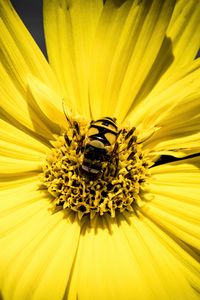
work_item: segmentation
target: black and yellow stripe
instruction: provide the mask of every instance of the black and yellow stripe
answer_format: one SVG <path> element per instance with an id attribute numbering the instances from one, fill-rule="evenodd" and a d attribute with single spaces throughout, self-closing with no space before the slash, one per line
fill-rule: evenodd
<path id="1" fill-rule="evenodd" d="M 100 175 L 102 171 L 102 165 L 104 161 L 108 163 L 111 157 L 111 154 L 115 146 L 118 134 L 118 129 L 116 123 L 116 118 L 104 117 L 106 118 L 99 119 L 91 122 L 88 131 L 85 145 L 83 155 L 84 153 L 83 161 L 80 170 L 85 177 L 90 180 L 96 180 Z"/>
<path id="2" fill-rule="evenodd" d="M 118 130 L 116 124 L 116 120 L 113 118 L 106 117 L 96 121 L 92 121 L 89 128 L 88 136 L 90 140 L 98 140 L 102 142 L 105 146 L 111 146 L 115 141 L 118 134 Z"/>

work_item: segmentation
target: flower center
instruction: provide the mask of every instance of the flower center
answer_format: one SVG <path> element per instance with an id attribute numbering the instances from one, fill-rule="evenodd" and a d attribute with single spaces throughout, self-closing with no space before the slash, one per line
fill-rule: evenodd
<path id="1" fill-rule="evenodd" d="M 42 180 L 43 184 L 51 196 L 52 205 L 55 210 L 72 210 L 77 213 L 80 220 L 85 214 L 92 218 L 96 215 L 103 215 L 106 213 L 113 217 L 117 211 L 121 212 L 125 211 L 135 212 L 141 201 L 140 196 L 144 182 L 149 173 L 148 168 L 153 164 L 145 156 L 142 150 L 142 145 L 137 142 L 137 137 L 135 133 L 135 128 L 124 128 L 118 131 L 117 126 L 111 128 L 114 119 L 108 118 L 104 118 L 95 122 L 88 123 L 84 121 L 73 120 L 73 121 L 68 120 L 67 128 L 63 134 L 57 137 L 43 167 L 43 171 Z M 114 137 L 115 132 L 117 133 Z"/>

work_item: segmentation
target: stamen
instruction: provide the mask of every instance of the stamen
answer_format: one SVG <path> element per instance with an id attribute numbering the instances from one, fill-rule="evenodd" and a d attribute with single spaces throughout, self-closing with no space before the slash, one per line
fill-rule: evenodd
<path id="1" fill-rule="evenodd" d="M 89 127 L 89 123 L 75 120 L 67 123 L 67 129 L 62 135 L 58 137 L 46 159 L 46 163 L 43 167 L 43 173 L 42 180 L 43 184 L 51 196 L 54 210 L 72 210 L 77 213 L 80 220 L 85 214 L 92 218 L 97 214 L 101 216 L 106 213 L 115 218 L 116 211 L 122 212 L 124 211 L 135 212 L 141 201 L 140 195 L 147 176 L 149 176 L 149 167 L 153 164 L 146 157 L 142 150 L 142 145 L 137 144 L 136 127 L 128 128 L 124 128 L 119 131 L 115 146 L 110 155 L 106 156 L 106 160 L 100 165 L 101 171 L 98 178 L 94 179 L 96 170 L 95 168 L 86 171 L 91 173 L 91 178 L 86 178 L 80 170 L 83 163 L 84 153 L 84 149 L 86 142 L 87 131 Z"/>

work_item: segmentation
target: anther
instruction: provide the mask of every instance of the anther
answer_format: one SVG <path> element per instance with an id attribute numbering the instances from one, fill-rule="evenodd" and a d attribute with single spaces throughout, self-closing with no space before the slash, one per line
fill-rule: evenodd
<path id="1" fill-rule="evenodd" d="M 124 139 L 127 140 L 134 132 L 136 128 L 134 127 L 132 127 L 131 130 L 129 130 L 127 134 L 126 134 Z"/>
<path id="2" fill-rule="evenodd" d="M 77 214 L 80 220 L 84 215 L 92 218 L 96 215 L 102 216 L 105 214 L 115 217 L 116 211 L 120 212 L 127 211 L 134 213 L 137 208 L 137 204 L 140 199 L 140 190 L 145 181 L 145 177 L 149 174 L 148 170 L 152 163 L 146 160 L 142 151 L 142 146 L 138 145 L 136 135 L 133 135 L 135 131 L 135 126 L 130 129 L 123 128 L 118 131 L 116 130 L 114 135 L 110 127 L 106 129 L 107 136 L 111 143 L 111 152 L 107 151 L 104 144 L 99 149 L 99 139 L 91 140 L 91 145 L 84 139 L 89 136 L 86 128 L 91 128 L 85 121 L 82 123 L 67 117 L 67 125 L 66 131 L 62 136 L 58 137 L 58 141 L 47 158 L 43 170 L 43 184 L 51 196 L 50 200 L 54 206 L 56 212 L 62 209 L 63 211 L 70 210 Z M 96 121 L 97 136 L 102 137 L 101 126 L 111 126 L 116 123 L 114 119 L 107 117 L 104 125 L 100 122 Z M 84 177 L 80 169 L 84 170 L 85 167 L 88 178 Z M 96 131 L 91 130 L 91 134 L 96 134 Z M 94 176 L 99 170 L 99 176 Z M 91 126 L 95 125 L 95 121 L 93 121 Z M 112 127 L 113 128 L 117 129 L 117 125 Z M 99 154 L 99 160 L 96 159 Z"/>

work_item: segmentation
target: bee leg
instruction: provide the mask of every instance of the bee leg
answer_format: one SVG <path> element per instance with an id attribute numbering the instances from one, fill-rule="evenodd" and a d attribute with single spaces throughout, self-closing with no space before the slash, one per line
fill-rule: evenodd
<path id="1" fill-rule="evenodd" d="M 132 127 L 127 133 L 125 136 L 125 140 L 129 139 L 130 137 L 131 136 L 132 136 L 136 128 L 137 127 Z"/>
<path id="2" fill-rule="evenodd" d="M 66 133 L 65 132 L 64 137 L 65 141 L 69 148 L 69 146 L 70 146 L 72 141 L 70 140 Z"/>
<path id="3" fill-rule="evenodd" d="M 83 153 L 84 147 L 83 143 L 84 145 L 85 135 L 82 135 L 79 141 L 78 146 L 76 150 L 76 154 L 81 153 L 79 152 Z"/>
<path id="4" fill-rule="evenodd" d="M 131 147 L 133 143 L 135 143 L 137 138 L 135 137 L 137 136 L 132 136 L 129 141 L 128 143 L 127 150 Z"/>
<path id="5" fill-rule="evenodd" d="M 75 136 L 80 135 L 80 129 L 79 125 L 77 121 L 73 121 L 73 135 Z"/>
<path id="6" fill-rule="evenodd" d="M 116 154 L 119 147 L 118 142 L 116 142 L 114 148 L 112 152 L 114 153 L 112 154 Z"/>

